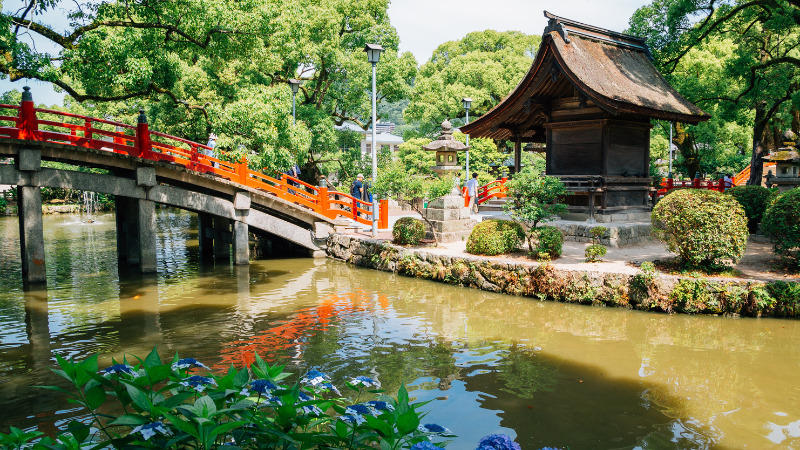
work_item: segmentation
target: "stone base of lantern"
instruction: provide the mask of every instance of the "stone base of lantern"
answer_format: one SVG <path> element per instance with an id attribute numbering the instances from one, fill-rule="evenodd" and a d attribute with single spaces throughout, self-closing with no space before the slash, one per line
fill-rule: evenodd
<path id="1" fill-rule="evenodd" d="M 454 194 L 449 194 L 438 199 L 431 201 L 425 211 L 426 216 L 433 226 L 433 230 L 428 230 L 426 234 L 426 238 L 433 239 L 435 234 L 436 241 L 444 243 L 451 242 L 465 241 L 468 237 L 476 223 L 478 222 L 470 218 L 470 213 L 468 208 L 464 207 L 464 200 L 462 196 Z"/>

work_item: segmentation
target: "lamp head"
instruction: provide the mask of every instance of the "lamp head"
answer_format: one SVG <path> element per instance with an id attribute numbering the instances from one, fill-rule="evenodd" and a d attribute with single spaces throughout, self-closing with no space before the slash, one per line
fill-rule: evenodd
<path id="1" fill-rule="evenodd" d="M 369 63 L 376 64 L 379 62 L 381 52 L 384 51 L 383 47 L 377 44 L 366 44 L 364 50 L 367 54 L 367 58 Z"/>
<path id="2" fill-rule="evenodd" d="M 463 98 L 462 101 L 464 109 L 469 110 L 471 107 L 472 98 Z"/>
<path id="3" fill-rule="evenodd" d="M 293 79 L 288 80 L 292 91 L 295 94 L 299 91 L 300 81 L 301 80 Z"/>

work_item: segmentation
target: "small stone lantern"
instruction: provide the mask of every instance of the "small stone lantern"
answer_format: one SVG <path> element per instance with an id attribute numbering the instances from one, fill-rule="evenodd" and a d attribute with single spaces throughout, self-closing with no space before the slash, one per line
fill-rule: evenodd
<path id="1" fill-rule="evenodd" d="M 440 177 L 454 175 L 462 169 L 459 163 L 457 152 L 464 151 L 470 148 L 463 143 L 453 138 L 452 124 L 446 119 L 442 124 L 442 129 L 438 138 L 426 146 L 422 146 L 425 151 L 436 151 L 436 165 L 430 168 Z"/>
<path id="2" fill-rule="evenodd" d="M 763 161 L 771 161 L 776 163 L 776 175 L 772 180 L 772 184 L 776 185 L 781 193 L 796 187 L 800 186 L 800 155 L 795 147 L 796 134 L 788 129 L 783 135 L 784 147 L 779 148 L 777 152 L 769 154 Z"/>

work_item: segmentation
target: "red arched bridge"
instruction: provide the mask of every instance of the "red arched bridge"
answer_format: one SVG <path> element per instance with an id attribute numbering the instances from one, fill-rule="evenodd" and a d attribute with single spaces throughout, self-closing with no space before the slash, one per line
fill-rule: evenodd
<path id="1" fill-rule="evenodd" d="M 20 105 L 0 105 L 0 144 L 0 157 L 14 157 L 15 164 L 0 164 L 0 183 L 18 186 L 21 253 L 24 279 L 30 282 L 45 282 L 45 266 L 40 192 L 42 187 L 74 189 L 114 195 L 116 200 L 118 253 L 121 259 L 145 272 L 156 272 L 155 204 L 159 203 L 197 212 L 200 226 L 199 235 L 201 253 L 227 259 L 233 250 L 234 264 L 247 264 L 249 258 L 248 231 L 261 231 L 292 242 L 309 250 L 312 254 L 321 255 L 336 218 L 349 218 L 366 225 L 372 223 L 371 205 L 347 194 L 308 184 L 288 175 L 273 176 L 249 169 L 246 158 L 233 162 L 213 157 L 212 147 L 149 130 L 146 117 L 142 111 L 136 126 L 113 121 L 35 107 L 27 86 Z M 75 166 L 107 169 L 104 174 L 42 167 L 41 160 L 62 162 Z M 388 204 L 382 200 L 378 213 L 378 228 L 388 228 Z"/>

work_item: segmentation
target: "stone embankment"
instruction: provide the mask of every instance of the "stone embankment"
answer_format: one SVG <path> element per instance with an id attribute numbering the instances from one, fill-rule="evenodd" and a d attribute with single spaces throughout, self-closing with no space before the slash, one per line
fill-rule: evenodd
<path id="1" fill-rule="evenodd" d="M 407 248 L 391 244 L 386 241 L 342 234 L 333 234 L 328 239 L 327 252 L 330 257 L 359 266 L 425 279 L 494 292 L 532 297 L 537 299 L 606 306 L 614 306 L 672 313 L 793 317 L 800 315 L 800 284 L 786 281 L 763 282 L 749 279 L 676 276 L 661 274 L 654 270 L 639 270 L 632 274 L 592 270 L 568 270 L 543 262 L 498 261 L 476 256 L 437 254 L 422 248 Z"/>

